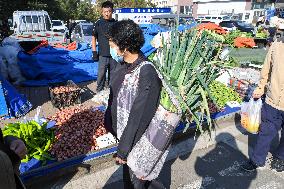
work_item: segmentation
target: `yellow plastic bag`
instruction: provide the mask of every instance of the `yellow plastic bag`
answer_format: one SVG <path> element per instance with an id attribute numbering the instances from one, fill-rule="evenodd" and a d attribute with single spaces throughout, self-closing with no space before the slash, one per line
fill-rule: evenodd
<path id="1" fill-rule="evenodd" d="M 259 98 L 256 102 L 252 97 L 249 102 L 243 102 L 242 106 L 241 107 L 241 123 L 242 127 L 248 131 L 249 133 L 256 134 L 258 133 L 261 120 L 261 116 L 262 100 L 260 99 Z"/>

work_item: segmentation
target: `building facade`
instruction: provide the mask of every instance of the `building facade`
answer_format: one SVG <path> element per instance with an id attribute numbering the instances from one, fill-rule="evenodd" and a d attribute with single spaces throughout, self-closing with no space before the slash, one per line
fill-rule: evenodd
<path id="1" fill-rule="evenodd" d="M 250 0 L 193 0 L 193 16 L 196 17 L 201 15 L 216 14 L 238 14 L 243 12 L 246 10 L 250 10 L 252 7 L 252 1 Z"/>
<path id="2" fill-rule="evenodd" d="M 173 13 L 178 14 L 192 14 L 193 2 L 192 0 L 151 0 L 152 3 L 156 5 L 156 7 L 163 8 L 163 7 L 170 8 L 171 8 Z"/>

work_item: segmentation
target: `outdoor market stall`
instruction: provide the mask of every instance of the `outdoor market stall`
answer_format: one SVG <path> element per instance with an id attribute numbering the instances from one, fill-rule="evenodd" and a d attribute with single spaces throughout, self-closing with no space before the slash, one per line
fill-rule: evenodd
<path id="1" fill-rule="evenodd" d="M 165 35 L 158 34 L 157 41 L 151 43 L 154 36 L 146 34 L 146 45 L 141 49 L 155 64 L 157 70 L 165 85 L 170 89 L 171 93 L 164 86 L 162 90 L 160 104 L 168 111 L 182 116 L 180 122 L 175 129 L 175 133 L 180 133 L 190 128 L 204 132 L 203 123 L 206 122 L 209 127 L 209 132 L 212 128 L 212 120 L 228 116 L 240 111 L 240 104 L 245 96 L 249 95 L 248 91 L 249 85 L 257 81 L 257 72 L 248 79 L 237 75 L 238 71 L 230 66 L 230 61 L 219 59 L 225 45 L 231 45 L 243 47 L 253 46 L 250 40 L 238 39 L 238 35 L 228 34 L 219 27 L 204 25 L 197 29 L 187 30 L 183 32 L 174 31 L 167 31 Z M 28 154 L 22 163 L 20 168 L 23 180 L 27 180 L 37 176 L 42 176 L 61 168 L 74 165 L 107 155 L 115 153 L 116 149 L 116 140 L 103 125 L 103 121 L 105 106 L 95 107 L 85 107 L 78 105 L 80 96 L 80 89 L 74 85 L 70 86 L 65 84 L 49 87 L 53 104 L 61 109 L 54 115 L 43 119 L 35 118 L 23 123 L 11 123 L 5 126 L 3 131 L 4 135 L 14 135 L 24 140 L 28 147 Z M 19 53 L 19 66 L 25 70 L 24 74 L 28 79 L 24 84 L 36 86 L 71 80 L 76 83 L 82 81 L 96 78 L 96 69 L 97 63 L 91 62 L 91 47 L 85 44 L 78 44 L 77 50 L 73 51 L 62 49 L 56 49 L 49 46 L 40 48 L 36 53 L 29 55 L 23 52 Z M 217 81 L 228 68 L 234 75 L 229 77 L 227 81 Z M 250 81 L 245 87 L 235 83 L 242 79 Z M 58 98 L 62 102 L 59 106 L 54 100 Z M 245 92 L 236 90 L 238 87 L 246 90 Z M 233 77 L 238 81 L 232 82 Z M 62 69 L 57 69 L 60 64 Z M 49 58 L 52 53 L 53 57 Z"/>

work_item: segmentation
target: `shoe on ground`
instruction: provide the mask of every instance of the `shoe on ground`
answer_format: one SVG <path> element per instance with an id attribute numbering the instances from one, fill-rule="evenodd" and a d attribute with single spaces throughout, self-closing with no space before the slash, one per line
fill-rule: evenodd
<path id="1" fill-rule="evenodd" d="M 253 161 L 249 160 L 249 161 L 242 165 L 241 166 L 242 169 L 249 172 L 252 172 L 257 171 L 255 170 L 261 167 L 262 167 L 264 166 L 259 166 L 254 163 Z"/>
<path id="2" fill-rule="evenodd" d="M 279 159 L 277 158 L 273 158 L 273 161 L 271 163 L 271 168 L 277 171 L 278 172 L 283 172 L 284 170 L 284 160 Z"/>

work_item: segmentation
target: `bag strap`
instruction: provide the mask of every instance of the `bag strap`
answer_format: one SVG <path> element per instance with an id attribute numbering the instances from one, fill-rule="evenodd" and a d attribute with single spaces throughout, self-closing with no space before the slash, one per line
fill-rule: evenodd
<path id="1" fill-rule="evenodd" d="M 137 69 L 141 69 L 144 65 L 149 65 L 153 66 L 153 67 L 157 73 L 159 78 L 161 79 L 162 83 L 162 85 L 168 94 L 170 98 L 170 99 L 174 105 L 177 109 L 179 115 L 182 114 L 182 110 L 181 110 L 179 102 L 173 92 L 165 81 L 163 76 L 155 66 L 152 62 L 146 61 L 143 62 L 139 65 Z"/>

